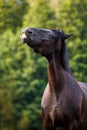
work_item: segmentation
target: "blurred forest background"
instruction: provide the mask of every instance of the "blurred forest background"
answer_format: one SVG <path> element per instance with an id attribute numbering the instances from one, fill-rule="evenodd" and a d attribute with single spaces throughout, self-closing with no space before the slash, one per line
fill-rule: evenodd
<path id="1" fill-rule="evenodd" d="M 32 27 L 45 28 L 56 29 L 60 28 L 66 33 L 73 33 L 73 37 L 66 41 L 67 46 L 69 53 L 69 61 L 71 70 L 73 74 L 78 80 L 87 82 L 87 0 L 50 0 L 0 0 L 0 130 L 42 130 L 43 128 L 40 113 L 41 112 L 40 107 L 41 97 L 47 82 L 46 59 L 34 53 L 26 44 L 22 44 L 20 38 L 20 32 L 23 27 Z"/>

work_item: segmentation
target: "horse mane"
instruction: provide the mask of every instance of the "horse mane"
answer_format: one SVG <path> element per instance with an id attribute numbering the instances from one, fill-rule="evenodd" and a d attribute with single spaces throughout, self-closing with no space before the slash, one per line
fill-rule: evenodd
<path id="1" fill-rule="evenodd" d="M 61 63 L 63 68 L 70 73 L 71 73 L 71 71 L 69 67 L 69 66 L 68 53 L 65 42 L 66 41 L 62 40 L 62 44 L 61 53 Z"/>
<path id="2" fill-rule="evenodd" d="M 71 73 L 71 71 L 69 67 L 68 53 L 65 42 L 65 39 L 63 38 L 64 36 L 64 31 L 62 29 L 62 32 L 59 28 L 57 31 L 59 38 L 59 40 L 60 38 L 62 42 L 61 45 L 62 43 L 61 54 L 61 64 L 64 69 L 70 73 Z"/>
<path id="3" fill-rule="evenodd" d="M 60 39 L 62 42 L 61 55 L 61 64 L 64 69 L 70 73 L 71 73 L 71 71 L 69 67 L 68 53 L 65 42 L 65 39 L 63 39 L 64 32 L 59 29 L 57 30 L 53 30 L 57 36 L 57 39 L 56 40 Z"/>

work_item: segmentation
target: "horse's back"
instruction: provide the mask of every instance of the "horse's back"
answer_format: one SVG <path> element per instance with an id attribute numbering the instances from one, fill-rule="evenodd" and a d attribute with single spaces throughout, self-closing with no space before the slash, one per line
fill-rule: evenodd
<path id="1" fill-rule="evenodd" d="M 82 91 L 87 95 L 87 83 L 78 81 L 78 83 Z"/>
<path id="2" fill-rule="evenodd" d="M 85 85 L 83 86 L 87 87 L 87 83 L 79 81 L 78 80 L 79 85 Z"/>

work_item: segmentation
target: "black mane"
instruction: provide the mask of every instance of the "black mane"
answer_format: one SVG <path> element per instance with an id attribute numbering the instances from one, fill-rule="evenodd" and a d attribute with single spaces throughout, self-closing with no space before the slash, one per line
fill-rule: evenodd
<path id="1" fill-rule="evenodd" d="M 70 73 L 71 73 L 71 71 L 69 67 L 68 54 L 68 53 L 65 42 L 64 36 L 64 32 L 59 29 L 58 30 L 54 32 L 57 34 L 58 38 L 56 39 L 60 39 L 62 45 L 61 52 L 61 63 L 63 68 Z"/>
<path id="2" fill-rule="evenodd" d="M 68 57 L 68 53 L 65 42 L 66 41 L 62 40 L 62 44 L 61 53 L 61 63 L 64 69 L 70 73 L 71 73 L 69 66 Z"/>

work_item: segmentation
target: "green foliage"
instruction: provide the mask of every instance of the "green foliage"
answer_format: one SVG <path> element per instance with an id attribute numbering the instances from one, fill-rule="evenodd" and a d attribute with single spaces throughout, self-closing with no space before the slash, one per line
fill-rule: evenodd
<path id="1" fill-rule="evenodd" d="M 10 103 L 14 109 L 15 118 L 14 116 L 13 118 L 15 121 L 16 129 L 20 127 L 20 129 L 27 129 L 29 128 L 38 129 L 38 125 L 40 130 L 41 126 L 42 128 L 40 121 L 40 98 L 42 94 L 42 86 L 45 86 L 46 82 L 46 72 L 42 71 L 46 68 L 45 66 L 45 62 L 44 59 L 37 58 L 40 56 L 32 55 L 31 52 L 32 54 L 32 49 L 30 52 L 28 47 L 21 43 L 20 44 L 20 39 L 18 36 L 20 35 L 19 30 L 15 36 L 14 38 L 14 33 L 13 33 L 9 30 L 8 30 L 2 35 L 1 40 L 2 42 L 3 40 L 3 44 L 1 44 L 0 64 L 1 65 L 0 70 L 0 85 L 2 82 L 2 85 L 0 91 L 3 95 L 2 91 L 2 87 L 4 91 L 4 83 L 8 86 L 6 95 L 11 93 L 13 91 L 14 92 L 13 95 L 8 98 L 9 97 L 6 97 L 6 101 L 8 100 L 9 102 L 6 103 L 8 103 L 9 110 L 10 108 Z M 4 109 L 8 110 L 6 106 L 6 104 L 1 104 L 4 111 Z M 37 122 L 34 127 L 33 123 L 35 121 L 36 123 L 38 119 L 38 124 Z M 11 85 L 12 91 L 10 91 L 9 92 L 10 87 Z M 41 71 L 39 71 L 39 65 L 41 65 L 40 68 Z M 35 113 L 35 116 L 33 116 L 33 113 Z M 7 114 L 6 116 L 3 118 L 7 118 Z M 2 101 L 3 103 L 3 99 L 1 97 Z M 10 114 L 8 113 L 10 117 L 11 111 Z M 43 64 L 40 63 L 43 62 Z M 43 78 L 42 76 L 43 74 Z M 45 83 L 44 81 L 45 79 Z M 17 118 L 17 122 L 16 120 Z M 23 124 L 24 122 L 24 126 Z M 33 60 L 34 59 L 36 60 Z M 42 69 L 43 67 L 43 70 Z M 2 114 L 2 111 L 1 112 Z M 11 102 L 10 101 L 11 100 Z"/>
<path id="2" fill-rule="evenodd" d="M 27 6 L 27 2 L 24 0 L 25 1 L 21 0 L 0 0 L 0 32 L 2 32 L 9 28 L 13 30 L 15 32 L 17 28 L 21 27 L 22 25 L 22 21 L 23 17 L 26 12 Z"/>
<path id="3" fill-rule="evenodd" d="M 33 5 L 31 1 L 30 3 L 30 9 L 28 10 L 28 14 L 25 15 L 24 20 L 24 25 L 27 26 L 33 27 L 46 28 L 53 28 L 53 29 L 57 27 L 57 20 L 54 12 L 52 8 L 51 7 L 49 0 L 43 0 L 45 1 L 41 0 L 37 0 L 33 2 Z"/>
<path id="4" fill-rule="evenodd" d="M 87 65 L 86 67 L 87 61 L 87 41 L 86 43 L 87 39 L 87 30 L 86 26 L 87 16 L 86 7 L 87 9 L 87 2 L 86 0 L 82 1 L 79 0 L 75 1 L 76 0 L 72 1 L 66 0 L 61 4 L 59 11 L 59 25 L 65 32 L 69 33 L 73 33 L 73 36 L 69 42 L 68 46 L 69 50 L 70 54 L 69 52 L 70 58 L 70 65 L 72 70 L 74 74 L 78 80 L 87 81 L 86 76 L 85 76 L 87 72 Z"/>
<path id="5" fill-rule="evenodd" d="M 5 130 L 5 128 L 8 130 L 14 129 L 13 128 L 14 117 L 13 119 L 14 115 L 14 111 L 15 111 L 13 106 L 11 98 L 12 98 L 12 89 L 10 85 L 12 84 L 10 83 L 11 84 L 7 86 L 7 83 L 3 82 L 5 81 L 1 82 L 0 80 L 0 128 L 1 130 Z"/>
<path id="6" fill-rule="evenodd" d="M 47 81 L 46 60 L 42 57 L 34 53 L 26 44 L 22 44 L 20 40 L 20 36 L 21 28 L 26 27 L 30 27 L 49 28 L 56 29 L 60 27 L 62 29 L 66 32 L 75 34 L 71 39 L 66 41 L 68 43 L 67 46 L 69 50 L 70 64 L 72 71 L 78 80 L 87 81 L 86 77 L 87 71 L 87 44 L 87 31 L 86 27 L 87 15 L 86 9 L 87 9 L 87 0 L 80 1 L 80 0 L 75 1 L 67 0 L 53 0 L 55 1 L 49 0 L 1 0 L 0 3 L 0 130 L 39 130 L 43 129 L 42 126 L 42 122 L 40 114 L 41 113 L 40 108 L 41 97 L 45 86 L 46 86 Z"/>

